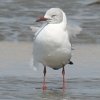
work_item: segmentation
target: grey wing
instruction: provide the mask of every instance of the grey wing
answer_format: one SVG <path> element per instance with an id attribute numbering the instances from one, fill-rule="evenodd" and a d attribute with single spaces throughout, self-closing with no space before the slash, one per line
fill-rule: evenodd
<path id="1" fill-rule="evenodd" d="M 30 27 L 32 30 L 34 36 L 33 39 L 34 41 L 35 39 L 38 34 L 38 31 L 42 28 L 34 26 L 33 26 Z"/>
<path id="2" fill-rule="evenodd" d="M 45 25 L 44 23 L 42 27 L 38 27 L 32 26 L 30 27 L 32 30 L 34 34 L 34 39 L 33 37 L 34 41 L 36 38 L 42 30 L 47 24 L 46 22 Z"/>
<path id="3" fill-rule="evenodd" d="M 34 59 L 34 55 L 33 53 L 33 58 L 31 58 L 30 63 L 31 68 L 32 67 L 34 71 L 37 71 L 37 67 L 36 69 L 37 64 Z M 31 29 L 33 33 L 33 34 L 35 38 L 37 31 L 41 28 L 34 26 L 30 26 Z"/>
<path id="4" fill-rule="evenodd" d="M 34 34 L 35 36 L 35 34 L 40 28 L 35 26 L 31 26 L 29 27 L 33 30 L 32 31 Z"/>
<path id="5" fill-rule="evenodd" d="M 79 33 L 80 35 L 80 33 L 82 30 L 82 28 L 80 27 L 81 26 L 76 23 L 71 21 L 68 21 L 68 23 L 67 28 L 70 40 L 74 37 L 76 37 Z"/>

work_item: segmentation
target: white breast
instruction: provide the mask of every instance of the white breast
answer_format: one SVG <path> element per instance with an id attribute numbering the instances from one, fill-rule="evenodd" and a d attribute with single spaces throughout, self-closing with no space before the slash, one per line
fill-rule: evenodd
<path id="1" fill-rule="evenodd" d="M 62 31 L 64 30 L 60 28 L 60 25 L 56 25 L 56 24 L 54 25 L 50 24 L 46 26 L 37 37 L 35 41 L 34 42 L 34 52 L 33 50 L 34 55 L 34 59 L 38 61 L 37 62 L 41 63 L 47 66 L 54 68 L 55 67 L 59 67 L 57 66 L 61 67 L 63 63 L 64 65 L 68 63 L 71 57 L 71 44 L 70 44 L 68 35 L 67 31 Z"/>

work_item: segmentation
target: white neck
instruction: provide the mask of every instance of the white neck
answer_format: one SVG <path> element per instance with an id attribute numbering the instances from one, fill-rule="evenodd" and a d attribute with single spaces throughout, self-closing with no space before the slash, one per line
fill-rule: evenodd
<path id="1" fill-rule="evenodd" d="M 63 19 L 61 23 L 59 24 L 62 26 L 65 31 L 66 29 L 67 21 L 66 14 L 63 12 L 62 11 L 63 15 Z"/>

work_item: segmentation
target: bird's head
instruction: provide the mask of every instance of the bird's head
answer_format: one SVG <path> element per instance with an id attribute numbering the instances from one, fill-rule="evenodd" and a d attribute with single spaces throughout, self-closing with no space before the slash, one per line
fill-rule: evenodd
<path id="1" fill-rule="evenodd" d="M 61 23 L 63 19 L 63 11 L 59 8 L 52 8 L 48 10 L 47 10 L 46 14 L 42 17 L 40 17 L 40 18 L 35 21 L 37 22 L 44 21 L 48 21 L 46 22 L 53 24 Z"/>

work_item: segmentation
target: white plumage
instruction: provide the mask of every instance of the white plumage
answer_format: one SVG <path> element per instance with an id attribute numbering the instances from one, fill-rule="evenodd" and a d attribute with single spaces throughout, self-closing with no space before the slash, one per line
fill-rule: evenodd
<path id="1" fill-rule="evenodd" d="M 47 23 L 40 28 L 31 26 L 33 32 L 36 31 L 34 35 L 33 50 L 33 63 L 37 68 L 38 63 L 39 63 L 43 64 L 44 68 L 44 74 L 43 89 L 46 89 L 45 80 L 46 70 L 46 66 L 50 67 L 56 70 L 60 68 L 62 68 L 63 82 L 63 88 L 65 87 L 64 84 L 64 77 L 65 73 L 64 66 L 67 64 L 71 64 L 72 62 L 70 61 L 71 57 L 71 44 L 70 42 L 71 38 L 77 34 L 74 29 L 70 26 L 69 26 L 67 22 L 66 15 L 60 8 L 52 8 L 48 10 L 44 16 L 45 17 L 40 17 L 37 21 L 37 22 L 42 21 L 47 21 L 45 22 Z M 76 31 L 80 31 L 80 28 L 77 27 Z"/>
<path id="2" fill-rule="evenodd" d="M 57 21 L 50 21 L 52 20 L 52 19 L 48 21 L 48 24 L 38 33 L 37 31 L 36 34 L 37 36 L 35 37 L 34 42 L 33 54 L 34 58 L 34 64 L 38 63 L 42 63 L 43 65 L 48 66 L 52 68 L 60 68 L 65 65 L 68 64 L 71 58 L 71 44 L 70 44 L 68 32 L 67 27 L 67 22 L 65 13 L 60 9 L 58 8 L 53 8 L 49 10 L 48 10 L 45 15 L 46 18 L 50 19 L 51 16 L 54 15 L 56 16 L 56 14 L 63 14 L 61 15 L 57 15 Z M 61 17 L 61 16 L 63 17 L 59 19 L 61 20 L 60 22 L 58 18 Z M 56 20 L 56 18 L 54 19 Z"/>

